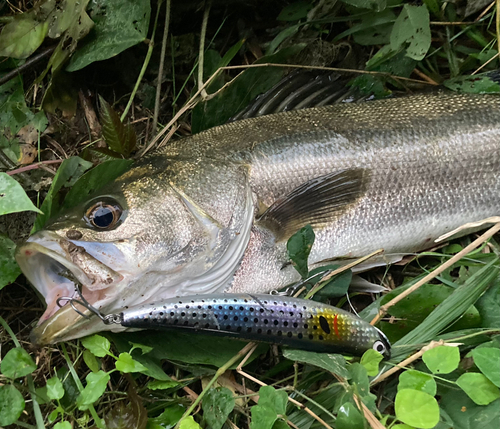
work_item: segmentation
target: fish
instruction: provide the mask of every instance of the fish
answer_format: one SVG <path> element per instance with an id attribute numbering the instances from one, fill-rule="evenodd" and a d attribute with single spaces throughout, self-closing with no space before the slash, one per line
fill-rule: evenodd
<path id="1" fill-rule="evenodd" d="M 61 296 L 78 296 L 69 273 L 83 285 L 81 292 L 91 305 L 105 313 L 117 313 L 141 305 L 178 296 L 220 293 L 269 293 L 301 280 L 287 254 L 287 239 L 308 223 L 317 235 L 309 256 L 310 269 L 334 261 L 349 261 L 384 248 L 386 257 L 417 252 L 432 247 L 437 238 L 466 224 L 500 214 L 500 97 L 439 91 L 386 99 L 303 109 L 234 121 L 173 142 L 159 151 L 138 160 L 130 170 L 48 224 L 16 249 L 16 259 L 24 274 L 44 298 L 48 307 L 30 336 L 33 342 L 40 345 L 76 338 L 104 330 L 118 331 L 127 329 L 120 325 L 106 325 L 96 316 L 84 317 L 67 304 L 60 308 L 56 303 Z"/>
<path id="2" fill-rule="evenodd" d="M 383 355 L 386 360 L 390 358 L 391 344 L 383 332 L 353 314 L 333 306 L 310 300 L 276 295 L 219 293 L 214 294 L 179 297 L 142 305 L 125 310 L 118 314 L 103 315 L 97 312 L 105 323 L 115 323 L 127 328 L 163 330 L 185 330 L 196 333 L 220 336 L 242 340 L 263 342 L 316 352 L 331 353 L 342 353 L 360 357 L 368 350 L 372 349 Z M 79 304 L 85 307 L 89 304 L 74 298 L 74 305 Z"/>

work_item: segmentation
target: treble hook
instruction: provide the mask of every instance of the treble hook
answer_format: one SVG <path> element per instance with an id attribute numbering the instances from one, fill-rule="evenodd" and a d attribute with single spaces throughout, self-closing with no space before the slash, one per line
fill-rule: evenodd
<path id="1" fill-rule="evenodd" d="M 93 313 L 100 318 L 103 323 L 107 325 L 113 323 L 117 324 L 121 324 L 122 320 L 121 314 L 114 314 L 104 315 L 97 309 L 90 304 L 83 296 L 83 295 L 77 287 L 75 290 L 79 296 L 79 299 L 72 297 L 60 297 L 56 300 L 56 304 L 60 307 L 62 307 L 61 301 L 65 301 L 69 302 L 73 310 L 86 319 L 90 319 L 90 317 L 82 312 L 77 308 L 75 304 L 78 304 L 84 307 Z"/>

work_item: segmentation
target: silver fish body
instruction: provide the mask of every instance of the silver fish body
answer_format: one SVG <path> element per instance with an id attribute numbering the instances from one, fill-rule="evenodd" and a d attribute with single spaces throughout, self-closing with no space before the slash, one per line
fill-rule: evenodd
<path id="1" fill-rule="evenodd" d="M 382 247 L 387 254 L 415 252 L 431 247 L 436 238 L 465 224 L 498 215 L 500 211 L 500 97 L 439 92 L 356 104 L 347 104 L 282 113 L 230 123 L 172 143 L 162 151 L 139 161 L 131 170 L 31 238 L 17 253 L 18 262 L 30 281 L 51 301 L 56 294 L 52 285 L 60 281 L 53 263 L 55 251 L 60 268 L 73 269 L 60 242 L 66 240 L 84 248 L 89 258 L 95 258 L 117 274 L 108 288 L 93 291 L 93 285 L 83 282 L 83 293 L 91 304 L 109 313 L 145 303 L 182 295 L 222 292 L 266 293 L 298 280 L 298 275 L 288 261 L 286 247 L 288 237 L 307 223 L 313 226 L 317 237 L 308 262 L 313 266 L 329 260 L 361 257 Z M 76 337 L 107 328 L 98 320 L 79 319 L 68 305 L 54 314 L 50 312 L 45 315 L 46 321 L 34 330 L 34 341 L 43 343 Z M 118 221 L 108 228 L 98 228 L 90 223 L 94 203 L 110 200 L 120 208 Z"/>

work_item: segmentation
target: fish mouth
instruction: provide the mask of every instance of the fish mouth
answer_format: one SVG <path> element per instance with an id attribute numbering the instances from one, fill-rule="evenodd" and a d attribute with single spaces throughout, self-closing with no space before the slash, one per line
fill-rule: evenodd
<path id="1" fill-rule="evenodd" d="M 124 280 L 124 276 L 97 259 L 89 253 L 81 242 L 74 242 L 63 238 L 53 231 L 43 231 L 30 238 L 27 242 L 16 249 L 16 259 L 21 269 L 31 283 L 44 298 L 47 306 L 37 325 L 30 334 L 31 341 L 37 345 L 45 345 L 82 336 L 78 328 L 91 332 L 102 322 L 86 308 L 79 306 L 80 315 L 70 304 L 71 297 L 77 299 L 83 297 L 89 304 L 98 309 L 104 307 L 117 293 L 117 285 Z"/>

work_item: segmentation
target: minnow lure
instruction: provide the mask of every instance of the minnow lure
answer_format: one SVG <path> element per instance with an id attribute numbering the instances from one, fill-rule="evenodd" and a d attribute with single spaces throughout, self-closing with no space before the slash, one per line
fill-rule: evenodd
<path id="1" fill-rule="evenodd" d="M 184 329 L 246 340 L 281 344 L 285 346 L 319 352 L 344 353 L 360 356 L 371 347 L 389 359 L 391 346 L 385 335 L 379 330 L 356 316 L 338 308 L 314 301 L 274 295 L 223 294 L 198 295 L 174 298 L 126 310 L 118 314 L 102 315 L 95 309 L 91 308 L 106 323 L 116 323 L 128 328 L 155 329 Z M 84 305 L 81 301 L 72 300 Z"/>

